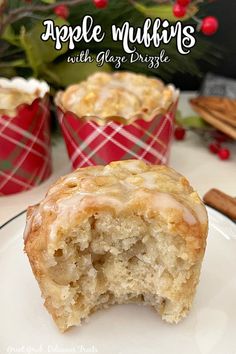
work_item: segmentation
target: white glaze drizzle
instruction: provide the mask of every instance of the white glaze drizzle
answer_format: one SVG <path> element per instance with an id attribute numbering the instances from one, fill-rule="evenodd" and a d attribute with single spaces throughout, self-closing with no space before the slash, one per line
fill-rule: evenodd
<path id="1" fill-rule="evenodd" d="M 156 173 L 152 172 L 145 172 L 138 175 L 142 178 L 143 178 L 143 182 L 142 185 L 144 188 L 151 189 L 156 189 L 158 186 L 157 176 Z"/>
<path id="2" fill-rule="evenodd" d="M 32 215 L 31 220 L 34 219 L 33 223 L 39 223 L 42 210 L 46 213 L 54 211 L 56 217 L 51 226 L 50 239 L 55 241 L 57 237 L 57 231 L 59 227 L 68 227 L 73 220 L 75 215 L 80 213 L 88 207 L 99 206 L 110 206 L 118 213 L 123 209 L 141 203 L 145 200 L 145 205 L 147 205 L 147 210 L 151 209 L 158 212 L 165 217 L 168 211 L 172 209 L 179 211 L 184 221 L 191 226 L 199 222 L 203 224 L 207 223 L 207 215 L 205 209 L 196 193 L 192 192 L 190 199 L 186 199 L 186 203 L 180 201 L 170 192 L 165 192 L 165 187 L 160 187 L 160 183 L 164 184 L 162 180 L 169 178 L 170 182 L 183 178 L 171 169 L 168 175 L 166 169 L 160 169 L 158 174 L 155 170 L 150 171 L 142 162 L 134 160 L 122 162 L 122 171 L 117 163 L 113 163 L 104 168 L 100 167 L 95 169 L 80 170 L 66 176 L 57 184 L 51 188 L 46 198 Z M 96 186 L 96 177 L 112 178 L 110 184 L 104 183 L 104 185 Z M 71 183 L 75 183 L 75 189 L 67 190 L 66 185 Z M 32 225 L 29 223 L 24 234 L 27 234 Z M 54 193 L 58 196 L 54 199 Z M 60 189 L 62 194 L 60 199 Z M 184 195 L 187 192 L 183 190 Z"/>

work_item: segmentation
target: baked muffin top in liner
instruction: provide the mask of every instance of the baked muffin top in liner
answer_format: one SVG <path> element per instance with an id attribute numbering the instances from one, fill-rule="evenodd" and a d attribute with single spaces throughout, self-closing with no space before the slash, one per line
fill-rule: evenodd
<path id="1" fill-rule="evenodd" d="M 8 79 L 4 78 L 0 78 L 0 115 L 14 116 L 17 112 L 17 108 L 22 104 L 26 104 L 30 105 L 37 98 L 44 98 L 45 94 L 49 92 L 49 87 L 47 83 L 43 81 L 39 81 L 33 78 L 27 79 L 29 80 L 19 77 L 14 77 L 16 78 Z"/>
<path id="2" fill-rule="evenodd" d="M 138 119 L 143 119 L 147 121 L 151 120 L 156 116 L 165 114 L 170 110 L 177 100 L 180 92 L 172 85 L 165 85 L 161 80 L 143 75 L 127 72 L 115 72 L 110 74 L 101 72 L 93 74 L 86 80 L 78 84 L 71 85 L 64 91 L 59 91 L 56 96 L 55 101 L 56 105 L 64 112 L 71 112 L 81 119 L 96 121 L 99 125 L 103 125 L 112 120 L 118 121 L 124 124 L 129 124 Z"/>

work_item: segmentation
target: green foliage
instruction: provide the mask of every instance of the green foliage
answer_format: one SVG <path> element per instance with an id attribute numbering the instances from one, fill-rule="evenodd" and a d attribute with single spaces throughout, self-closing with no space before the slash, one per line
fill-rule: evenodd
<path id="1" fill-rule="evenodd" d="M 139 3 L 135 3 L 134 6 L 138 11 L 147 17 L 154 18 L 158 17 L 162 19 L 166 19 L 173 22 L 177 19 L 173 16 L 172 5 L 170 4 L 165 4 L 154 6 L 145 6 Z"/>
<path id="2" fill-rule="evenodd" d="M 46 76 L 45 77 L 46 80 L 49 76 L 52 78 L 52 81 L 54 77 L 55 82 L 60 86 L 64 87 L 69 85 L 74 82 L 79 82 L 86 79 L 88 76 L 98 71 L 98 68 L 95 62 L 89 63 L 83 63 L 69 64 L 64 61 L 61 61 L 60 63 L 48 65 L 45 72 Z M 102 71 L 104 71 L 108 72 L 111 70 L 110 65 L 106 64 L 102 67 Z"/>
<path id="3" fill-rule="evenodd" d="M 59 56 L 67 52 L 67 45 L 64 43 L 61 50 L 55 50 L 53 41 L 50 40 L 46 43 L 41 40 L 40 36 L 44 31 L 44 26 L 40 21 L 34 25 L 30 31 L 26 31 L 23 26 L 20 35 L 20 40 L 21 44 L 25 51 L 27 55 L 29 62 L 31 62 L 31 66 L 36 72 L 38 67 L 39 68 L 46 63 L 49 63 L 55 60 Z M 52 17 L 56 25 L 61 26 L 69 23 L 60 18 Z"/>
<path id="4" fill-rule="evenodd" d="M 146 6 L 139 3 L 135 3 L 134 6 L 137 10 L 145 16 L 154 19 L 158 17 L 163 20 L 167 19 L 167 20 L 171 22 L 175 22 L 176 18 L 173 14 L 173 4 L 162 4 L 154 6 Z M 182 18 L 178 20 L 182 21 L 186 20 L 190 17 L 194 15 L 197 11 L 197 10 L 196 6 L 190 4 L 187 14 Z"/>
<path id="5" fill-rule="evenodd" d="M 178 111 L 176 115 L 176 123 L 180 125 L 187 128 L 205 128 L 209 126 L 200 116 L 182 116 L 180 111 Z"/>
<path id="6" fill-rule="evenodd" d="M 42 21 L 38 21 L 28 30 L 23 26 L 22 26 L 19 34 L 16 34 L 11 26 L 8 26 L 2 37 L 5 40 L 9 43 L 21 49 L 21 58 L 13 60 L 5 64 L 6 66 L 0 63 L 0 67 L 4 67 L 4 75 L 8 76 L 12 76 L 16 75 L 16 71 L 12 68 L 28 68 L 33 76 L 44 79 L 56 87 L 65 87 L 70 84 L 84 80 L 87 76 L 99 70 L 95 63 L 83 63 L 69 64 L 63 56 L 68 50 L 67 43 L 63 44 L 61 51 L 54 48 L 54 42 L 50 40 L 45 43 L 40 38 L 44 30 L 44 27 Z M 51 17 L 57 26 L 61 26 L 69 23 L 62 19 L 52 16 Z M 106 64 L 102 68 L 103 71 L 110 71 L 110 66 Z"/>
<path id="7" fill-rule="evenodd" d="M 56 2 L 56 0 L 42 0 L 42 2 L 48 4 L 52 4 Z"/>
<path id="8" fill-rule="evenodd" d="M 19 44 L 19 40 L 17 35 L 16 37 L 16 35 L 12 27 L 12 26 L 9 25 L 5 30 L 2 36 L 2 40 L 3 39 L 9 43 L 15 46 L 18 46 Z"/>

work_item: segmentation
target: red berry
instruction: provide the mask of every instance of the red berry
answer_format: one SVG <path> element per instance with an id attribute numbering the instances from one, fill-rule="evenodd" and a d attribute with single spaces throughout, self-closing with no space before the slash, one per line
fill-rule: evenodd
<path id="1" fill-rule="evenodd" d="M 108 5 L 108 0 L 93 0 L 93 2 L 96 8 L 101 9 L 106 8 Z"/>
<path id="2" fill-rule="evenodd" d="M 191 0 L 177 0 L 177 3 L 182 6 L 188 6 L 190 4 Z"/>
<path id="3" fill-rule="evenodd" d="M 174 133 L 175 139 L 178 140 L 184 140 L 186 134 L 186 130 L 182 127 L 176 127 Z"/>
<path id="4" fill-rule="evenodd" d="M 216 133 L 214 135 L 215 140 L 219 143 L 221 143 L 225 142 L 229 139 L 227 135 L 226 135 L 220 131 L 216 131 Z"/>
<path id="5" fill-rule="evenodd" d="M 201 29 L 202 33 L 208 36 L 210 36 L 214 34 L 218 30 L 219 24 L 219 23 L 216 17 L 210 16 L 203 18 L 201 25 Z"/>
<path id="6" fill-rule="evenodd" d="M 218 152 L 218 157 L 222 160 L 228 160 L 230 157 L 230 153 L 229 149 L 225 148 L 221 148 Z"/>
<path id="7" fill-rule="evenodd" d="M 175 3 L 173 7 L 173 13 L 175 17 L 180 18 L 184 17 L 186 14 L 186 7 L 181 5 L 177 3 Z"/>
<path id="8" fill-rule="evenodd" d="M 214 143 L 209 144 L 209 149 L 213 154 L 217 154 L 221 148 L 220 144 L 216 142 Z"/>
<path id="9" fill-rule="evenodd" d="M 69 10 L 68 6 L 61 4 L 63 5 L 59 5 L 54 8 L 54 12 L 57 16 L 62 18 L 66 20 L 69 16 Z"/>

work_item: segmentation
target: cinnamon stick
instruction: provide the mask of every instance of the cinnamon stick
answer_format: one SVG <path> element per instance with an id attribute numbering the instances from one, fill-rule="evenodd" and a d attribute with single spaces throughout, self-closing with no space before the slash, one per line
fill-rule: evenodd
<path id="1" fill-rule="evenodd" d="M 204 202 L 208 205 L 216 209 L 227 216 L 233 220 L 236 220 L 236 198 L 234 198 L 228 195 L 217 189 L 212 189 L 206 193 L 203 198 Z"/>
<path id="2" fill-rule="evenodd" d="M 206 109 L 201 108 L 194 104 L 192 104 L 194 110 L 201 115 L 201 117 L 213 126 L 219 130 L 223 132 L 227 135 L 236 140 L 236 128 L 222 121 L 218 120 L 215 116 L 210 114 Z"/>
<path id="3" fill-rule="evenodd" d="M 232 100 L 224 98 L 216 97 L 203 97 L 199 96 L 201 97 L 194 98 L 190 100 L 190 102 L 193 106 L 206 111 L 210 113 L 210 114 L 218 119 L 226 122 L 235 127 L 236 127 L 236 100 Z"/>
<path id="4" fill-rule="evenodd" d="M 232 119 L 232 117 L 226 114 L 222 114 L 221 112 L 211 109 L 211 111 L 209 111 L 212 115 L 220 120 L 229 124 L 233 126 L 234 127 L 236 127 L 236 119 Z"/>

